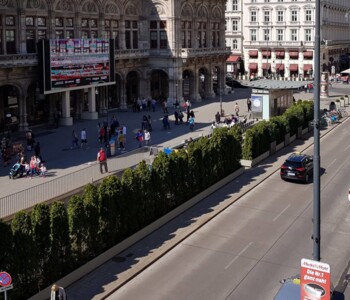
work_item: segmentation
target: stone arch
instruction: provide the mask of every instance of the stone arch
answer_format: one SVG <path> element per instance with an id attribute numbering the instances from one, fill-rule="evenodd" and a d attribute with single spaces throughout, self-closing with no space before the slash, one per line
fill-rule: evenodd
<path id="1" fill-rule="evenodd" d="M 193 81 L 195 77 L 193 71 L 189 69 L 185 69 L 182 73 L 182 85 L 183 83 L 182 90 L 182 95 L 184 99 L 190 99 L 193 94 L 194 86 Z"/>
<path id="2" fill-rule="evenodd" d="M 137 7 L 134 3 L 128 3 L 125 7 L 125 15 L 130 16 L 139 16 L 139 11 Z"/>
<path id="3" fill-rule="evenodd" d="M 186 3 L 187 4 L 184 4 L 181 10 L 181 17 L 186 18 L 192 18 L 194 14 L 194 12 L 193 8 L 190 4 Z"/>
<path id="4" fill-rule="evenodd" d="M 139 98 L 140 94 L 139 84 L 140 82 L 140 75 L 136 70 L 132 70 L 127 73 L 126 78 L 125 86 L 126 88 L 126 98 L 127 104 L 132 104 L 135 99 Z"/>
<path id="5" fill-rule="evenodd" d="M 119 4 L 113 2 L 109 0 L 110 1 L 106 1 L 105 5 L 103 10 L 105 15 L 112 15 L 117 18 L 120 17 L 121 12 L 121 8 L 117 5 Z"/>
<path id="6" fill-rule="evenodd" d="M 212 11 L 212 17 L 214 20 L 217 19 L 221 19 L 223 17 L 222 12 L 218 7 L 214 7 Z"/>
<path id="7" fill-rule="evenodd" d="M 82 13 L 95 14 L 99 13 L 99 5 L 93 1 L 91 0 L 86 0 L 81 3 L 81 11 Z"/>
<path id="8" fill-rule="evenodd" d="M 197 13 L 197 17 L 201 19 L 207 19 L 208 17 L 208 12 L 207 8 L 203 5 L 202 5 L 198 8 Z"/>
<path id="9" fill-rule="evenodd" d="M 76 7 L 73 1 L 65 0 L 56 0 L 53 4 L 53 6 L 55 11 L 64 12 L 74 12 L 76 11 Z"/>
<path id="10" fill-rule="evenodd" d="M 203 99 L 209 96 L 211 88 L 210 85 L 211 80 L 210 79 L 211 74 L 210 74 L 209 70 L 205 67 L 200 67 L 198 70 L 198 92 L 202 99 Z"/>
<path id="11" fill-rule="evenodd" d="M 149 10 L 148 15 L 153 16 L 155 16 L 166 15 L 167 9 L 163 3 L 157 2 L 155 4 L 149 8 Z"/>
<path id="12" fill-rule="evenodd" d="M 23 91 L 23 87 L 15 82 L 8 82 L 0 86 L 0 131 L 9 131 L 19 126 L 21 112 L 20 111 L 22 102 L 20 97 L 24 94 Z"/>
<path id="13" fill-rule="evenodd" d="M 155 99 L 167 99 L 169 96 L 169 76 L 167 72 L 161 69 L 154 69 L 151 71 L 150 78 L 150 83 L 151 97 Z"/>

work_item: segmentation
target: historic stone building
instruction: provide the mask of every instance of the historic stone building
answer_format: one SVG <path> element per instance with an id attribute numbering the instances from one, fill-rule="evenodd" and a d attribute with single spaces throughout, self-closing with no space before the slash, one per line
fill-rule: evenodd
<path id="1" fill-rule="evenodd" d="M 135 99 L 144 97 L 165 98 L 170 102 L 187 98 L 197 101 L 214 96 L 214 90 L 218 93 L 224 92 L 225 61 L 231 52 L 225 46 L 225 0 L 159 0 L 155 1 L 143 0 L 0 0 L 0 111 L 1 129 L 17 124 L 20 130 L 25 130 L 32 124 L 50 121 L 57 110 L 61 113 L 61 124 L 69 125 L 73 123 L 74 118 L 97 118 L 97 113 L 103 113 L 108 108 L 126 109 Z M 38 80 L 40 73 L 38 66 L 37 41 L 48 39 L 97 39 L 99 38 L 114 39 L 115 55 L 115 84 L 90 86 L 82 89 L 70 88 L 63 92 L 46 94 L 40 93 Z"/>

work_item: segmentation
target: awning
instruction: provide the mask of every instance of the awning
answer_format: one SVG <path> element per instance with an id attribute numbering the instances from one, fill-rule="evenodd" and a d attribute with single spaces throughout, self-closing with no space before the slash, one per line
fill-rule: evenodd
<path id="1" fill-rule="evenodd" d="M 241 56 L 237 55 L 230 55 L 226 62 L 237 62 L 241 60 Z"/>
<path id="2" fill-rule="evenodd" d="M 313 70 L 312 69 L 312 64 L 304 64 L 303 69 L 305 71 Z"/>
<path id="3" fill-rule="evenodd" d="M 298 71 L 298 64 L 290 64 L 289 69 L 291 71 Z"/>
<path id="4" fill-rule="evenodd" d="M 249 69 L 252 70 L 257 70 L 258 66 L 258 64 L 256 63 L 250 63 L 249 65 Z"/>
<path id="5" fill-rule="evenodd" d="M 270 63 L 263 63 L 262 65 L 262 69 L 264 69 L 265 70 L 270 68 Z"/>
<path id="6" fill-rule="evenodd" d="M 276 57 L 279 58 L 284 58 L 285 54 L 285 51 L 283 50 L 276 50 L 275 53 L 276 53 Z"/>
<path id="7" fill-rule="evenodd" d="M 258 55 L 258 51 L 256 50 L 249 50 L 249 56 L 252 57 L 257 57 Z"/>
<path id="8" fill-rule="evenodd" d="M 262 51 L 262 56 L 265 57 L 271 57 L 271 51 Z"/>
<path id="9" fill-rule="evenodd" d="M 303 52 L 304 58 L 313 58 L 313 52 L 311 51 L 305 51 Z"/>
<path id="10" fill-rule="evenodd" d="M 289 54 L 290 58 L 298 58 L 299 56 L 299 52 L 297 51 L 289 51 Z"/>
<path id="11" fill-rule="evenodd" d="M 284 64 L 280 63 L 281 64 L 276 64 L 276 69 L 277 71 L 281 71 L 284 70 Z"/>

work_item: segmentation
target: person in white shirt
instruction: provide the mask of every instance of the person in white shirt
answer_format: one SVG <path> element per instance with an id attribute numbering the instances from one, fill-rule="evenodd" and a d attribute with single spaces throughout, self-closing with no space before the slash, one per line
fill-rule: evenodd
<path id="1" fill-rule="evenodd" d="M 150 141 L 151 137 L 151 136 L 150 132 L 146 129 L 145 128 L 144 133 L 145 146 L 149 146 Z"/>
<path id="2" fill-rule="evenodd" d="M 81 148 L 84 148 L 87 144 L 87 134 L 85 129 L 84 127 L 81 131 Z"/>
<path id="3" fill-rule="evenodd" d="M 126 143 L 126 137 L 127 129 L 125 124 L 123 124 L 122 127 L 122 132 L 124 136 L 124 147 Z"/>

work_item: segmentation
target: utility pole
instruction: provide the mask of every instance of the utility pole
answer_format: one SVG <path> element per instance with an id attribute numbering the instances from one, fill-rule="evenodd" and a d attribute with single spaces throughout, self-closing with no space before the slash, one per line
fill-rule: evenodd
<path id="1" fill-rule="evenodd" d="M 321 238 L 320 231 L 320 224 L 321 222 L 320 217 L 321 213 L 320 202 L 320 123 L 319 119 L 320 101 L 320 32 L 321 19 L 320 12 L 320 0 L 316 0 L 315 33 L 315 57 L 314 84 L 314 119 L 313 123 L 314 127 L 314 149 L 313 172 L 313 181 L 314 179 L 313 188 L 313 232 L 312 236 L 313 242 L 313 259 L 319 262 L 320 258 L 320 242 Z"/>

